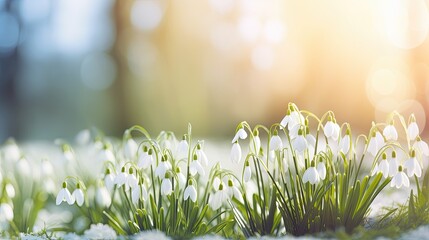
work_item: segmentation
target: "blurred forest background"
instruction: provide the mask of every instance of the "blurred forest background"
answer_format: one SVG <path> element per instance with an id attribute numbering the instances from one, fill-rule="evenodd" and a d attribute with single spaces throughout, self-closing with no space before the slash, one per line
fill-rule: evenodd
<path id="1" fill-rule="evenodd" d="M 388 112 L 396 109 L 406 114 L 414 112 L 422 129 L 428 121 L 426 114 L 429 110 L 429 21 L 428 0 L 329 0 L 325 1 L 263 0 L 170 0 L 0 0 L 0 143 L 12 135 L 19 140 L 50 139 L 61 137 L 72 138 L 80 129 L 96 126 L 109 135 L 120 136 L 124 129 L 135 124 L 143 125 L 153 134 L 163 129 L 185 133 L 188 122 L 192 123 L 196 134 L 215 137 L 231 137 L 238 121 L 246 120 L 253 124 L 259 123 L 270 124 L 280 121 L 286 112 L 288 102 L 293 101 L 301 108 L 320 114 L 332 109 L 340 122 L 348 121 L 360 132 L 367 132 L 373 120 L 384 121 Z"/>

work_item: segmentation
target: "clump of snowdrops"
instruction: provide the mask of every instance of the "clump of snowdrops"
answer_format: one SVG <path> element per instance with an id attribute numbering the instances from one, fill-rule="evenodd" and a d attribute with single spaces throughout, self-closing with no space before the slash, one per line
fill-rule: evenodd
<path id="1" fill-rule="evenodd" d="M 18 172 L 28 168 L 21 161 L 23 156 L 15 142 L 6 143 L 2 150 L 0 205 L 0 229 L 11 234 L 36 231 L 35 223 L 40 221 L 39 212 L 48 209 L 67 212 L 74 217 L 60 226 L 48 226 L 42 231 L 61 232 L 74 232 L 81 234 L 93 224 L 104 224 L 120 235 L 132 235 L 144 231 L 160 231 L 174 238 L 187 238 L 210 234 L 216 234 L 231 238 L 242 238 L 265 235 L 301 235 L 340 230 L 351 233 L 357 228 L 363 226 L 370 212 L 373 201 L 387 188 L 410 188 L 410 198 L 407 206 L 390 209 L 380 216 L 380 226 L 395 224 L 405 213 L 411 217 L 422 216 L 418 222 L 407 226 L 429 223 L 429 219 L 425 217 L 429 211 L 427 183 L 421 177 L 429 152 L 427 144 L 421 139 L 414 115 L 407 119 L 395 112 L 388 116 L 386 123 L 372 123 L 369 133 L 355 136 L 349 123 L 338 124 L 333 112 L 328 112 L 319 118 L 309 111 L 299 110 L 295 104 L 289 103 L 285 118 L 269 127 L 258 125 L 252 128 L 246 121 L 238 124 L 232 143 L 230 160 L 205 155 L 205 142 L 193 139 L 191 125 L 185 134 L 178 139 L 173 132 L 162 132 L 153 139 L 143 127 L 133 126 L 125 131 L 122 139 L 107 138 L 97 131 L 83 131 L 78 136 L 76 146 L 61 140 L 55 141 L 61 151 L 60 157 L 43 158 L 30 164 L 32 170 L 42 165 L 39 176 L 24 181 L 19 179 L 30 174 Z M 236 169 L 222 169 L 220 161 L 234 161 Z M 15 170 L 9 171 L 6 167 L 16 166 Z M 33 191 L 23 190 L 31 186 Z M 7 160 L 14 155 L 16 160 Z"/>

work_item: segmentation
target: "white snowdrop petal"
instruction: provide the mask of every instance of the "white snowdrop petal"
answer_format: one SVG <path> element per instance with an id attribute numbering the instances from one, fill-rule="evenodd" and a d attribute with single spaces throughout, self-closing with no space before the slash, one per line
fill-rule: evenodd
<path id="1" fill-rule="evenodd" d="M 324 180 L 326 176 L 326 168 L 324 164 L 320 162 L 321 163 L 318 163 L 317 167 L 317 171 L 321 180 Z"/>
<path id="2" fill-rule="evenodd" d="M 273 150 L 281 150 L 283 148 L 283 144 L 281 139 L 280 136 L 276 135 L 274 135 L 271 137 L 270 144 L 270 149 Z"/>
<path id="3" fill-rule="evenodd" d="M 407 130 L 409 138 L 412 140 L 416 139 L 416 138 L 419 134 L 419 128 L 416 122 L 411 122 L 408 127 Z"/>
<path id="4" fill-rule="evenodd" d="M 244 182 L 249 182 L 251 177 L 251 170 L 250 166 L 246 166 L 244 170 L 243 177 Z"/>
<path id="5" fill-rule="evenodd" d="M 239 163 L 241 159 L 242 155 L 242 153 L 241 148 L 238 142 L 234 142 L 236 143 L 233 143 L 230 155 L 231 160 L 235 163 Z"/>

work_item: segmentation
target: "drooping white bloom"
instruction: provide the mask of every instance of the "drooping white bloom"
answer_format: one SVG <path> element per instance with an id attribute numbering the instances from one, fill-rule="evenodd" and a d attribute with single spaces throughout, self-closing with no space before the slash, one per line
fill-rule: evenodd
<path id="1" fill-rule="evenodd" d="M 261 141 L 259 135 L 254 135 L 250 140 L 249 147 L 250 151 L 256 154 L 260 154 L 259 153 L 261 146 Z"/>
<path id="2" fill-rule="evenodd" d="M 15 189 L 12 184 L 8 183 L 5 186 L 5 190 L 6 194 L 10 199 L 14 198 L 16 194 Z"/>
<path id="3" fill-rule="evenodd" d="M 218 190 L 220 185 L 222 182 L 219 177 L 215 177 L 213 181 L 213 187 L 216 192 Z"/>
<path id="4" fill-rule="evenodd" d="M 301 113 L 292 109 L 293 110 L 288 110 L 288 112 L 286 116 L 284 117 L 280 123 L 280 124 L 284 129 L 287 125 L 289 131 L 293 129 L 296 125 L 300 124 L 304 124 L 304 118 Z"/>
<path id="5" fill-rule="evenodd" d="M 16 164 L 16 168 L 18 173 L 23 176 L 30 176 L 31 171 L 31 167 L 30 167 L 29 163 L 25 157 L 21 157 Z"/>
<path id="6" fill-rule="evenodd" d="M 251 178 L 252 173 L 251 172 L 251 168 L 248 162 L 246 162 L 243 175 L 243 181 L 245 182 L 249 182 Z"/>
<path id="7" fill-rule="evenodd" d="M 424 141 L 418 136 L 416 139 L 415 143 L 413 144 L 413 148 L 415 149 L 422 154 L 427 157 L 428 155 L 429 157 L 429 149 L 428 144 Z"/>
<path id="8" fill-rule="evenodd" d="M 183 189 L 185 187 L 186 181 L 186 176 L 182 173 L 180 168 L 178 167 L 176 167 L 176 174 L 178 178 L 179 187 Z"/>
<path id="9" fill-rule="evenodd" d="M 391 187 L 395 187 L 399 189 L 400 188 L 403 186 L 408 187 L 410 186 L 410 184 L 409 180 L 407 176 L 402 170 L 402 166 L 398 166 L 399 170 L 397 172 L 393 177 L 391 181 Z"/>
<path id="10" fill-rule="evenodd" d="M 66 163 L 73 162 L 75 160 L 75 156 L 73 152 L 69 149 L 67 149 L 63 151 L 63 156 Z"/>
<path id="11" fill-rule="evenodd" d="M 54 171 L 53 167 L 51 163 L 51 162 L 46 159 L 42 159 L 41 166 L 41 173 L 43 177 L 49 177 L 53 175 Z"/>
<path id="12" fill-rule="evenodd" d="M 138 186 L 132 189 L 132 202 L 135 204 L 137 204 L 140 198 L 141 199 L 144 201 L 146 201 L 148 199 L 148 195 L 146 187 L 145 188 L 144 184 L 138 184 Z"/>
<path id="13" fill-rule="evenodd" d="M 115 178 L 116 178 L 110 171 L 110 169 L 106 169 L 106 173 L 104 178 L 104 182 L 107 189 L 111 192 L 113 190 L 115 182 Z"/>
<path id="14" fill-rule="evenodd" d="M 195 153 L 193 161 L 192 160 L 189 166 L 189 170 L 191 175 L 194 176 L 198 173 L 200 176 L 204 176 L 205 174 L 204 168 L 202 166 L 199 160 L 198 161 L 198 157 Z"/>
<path id="15" fill-rule="evenodd" d="M 414 175 L 418 177 L 420 177 L 422 173 L 422 171 L 421 167 L 416 158 L 414 150 L 413 150 L 410 157 L 411 158 L 406 161 L 405 160 L 404 167 L 406 168 L 408 177 L 412 177 Z"/>
<path id="16" fill-rule="evenodd" d="M 114 184 L 115 184 L 119 187 L 120 187 L 126 183 L 128 174 L 126 173 L 125 168 L 126 167 L 122 167 L 121 172 L 116 176 L 114 180 Z"/>
<path id="17" fill-rule="evenodd" d="M 128 159 L 134 159 L 137 153 L 138 147 L 138 146 L 134 139 L 132 138 L 128 138 L 126 142 L 124 148 L 124 156 Z"/>
<path id="18" fill-rule="evenodd" d="M 157 167 L 156 166 L 155 172 L 155 176 L 160 178 L 164 178 L 165 175 L 167 171 L 172 169 L 172 165 L 171 164 L 167 159 L 165 156 L 163 156 L 161 161 Z"/>
<path id="19" fill-rule="evenodd" d="M 216 192 L 212 195 L 211 196 L 209 200 L 209 206 L 215 211 L 219 209 L 222 205 L 223 203 L 229 199 L 229 194 L 227 189 L 225 188 L 224 187 L 222 183 L 221 184 L 220 182 L 219 187 Z"/>
<path id="20" fill-rule="evenodd" d="M 314 150 L 316 143 L 316 139 L 313 135 L 308 132 L 306 132 L 306 134 L 305 138 L 307 142 L 308 147 L 313 149 Z"/>
<path id="21" fill-rule="evenodd" d="M 420 133 L 419 128 L 416 122 L 414 121 L 416 120 L 412 120 L 409 124 L 407 129 L 408 137 L 409 137 L 411 141 L 412 140 L 416 139 L 416 138 L 419 134 Z"/>
<path id="22" fill-rule="evenodd" d="M 340 126 L 335 122 L 331 119 L 327 121 L 324 127 L 324 132 L 325 136 L 329 139 L 331 139 L 335 141 L 338 139 L 340 131 Z"/>
<path id="23" fill-rule="evenodd" d="M 184 198 L 185 202 L 189 198 L 193 201 L 191 202 L 196 202 L 197 198 L 197 192 L 195 188 L 192 184 L 192 182 L 190 182 L 188 186 L 185 189 L 184 194 Z"/>
<path id="24" fill-rule="evenodd" d="M 67 183 L 65 182 L 63 182 L 62 188 L 59 192 L 56 198 L 56 205 L 60 205 L 63 201 L 65 201 L 70 205 L 74 204 L 75 200 L 73 196 L 71 194 L 67 188 Z"/>
<path id="25" fill-rule="evenodd" d="M 133 168 L 131 168 L 129 169 L 129 173 L 126 177 L 126 189 L 132 188 L 133 189 L 137 187 L 138 183 L 138 181 L 136 177 L 133 172 Z"/>
<path id="26" fill-rule="evenodd" d="M 320 162 L 319 162 L 317 166 L 317 171 L 319 175 L 320 179 L 320 180 L 324 180 L 326 177 L 326 168 L 324 163 Z"/>
<path id="27" fill-rule="evenodd" d="M 382 173 L 384 178 L 387 178 L 389 176 L 389 172 L 390 168 L 389 164 L 387 160 L 387 156 L 386 153 L 383 153 L 382 155 L 382 159 L 379 164 L 378 167 L 378 171 Z"/>
<path id="28" fill-rule="evenodd" d="M 379 150 L 379 148 L 378 143 L 374 132 L 372 136 L 369 140 L 368 147 L 367 146 L 367 150 L 374 158 Z"/>
<path id="29" fill-rule="evenodd" d="M 233 198 L 237 199 L 238 201 L 243 202 L 243 198 L 238 188 L 236 187 L 231 179 L 230 180 L 229 178 L 227 187 L 228 189 L 228 195 L 230 199 Z"/>
<path id="30" fill-rule="evenodd" d="M 21 153 L 19 148 L 14 139 L 9 139 L 3 148 L 4 159 L 7 161 L 17 161 L 21 157 Z"/>
<path id="31" fill-rule="evenodd" d="M 199 160 L 201 160 L 204 165 L 207 166 L 208 164 L 208 159 L 204 151 L 203 151 L 201 143 L 198 143 L 197 146 L 196 154 L 197 154 Z"/>
<path id="32" fill-rule="evenodd" d="M 349 134 L 346 134 L 340 141 L 339 147 L 340 145 L 340 151 L 345 154 L 349 154 L 348 153 L 350 149 L 351 143 L 351 139 Z"/>
<path id="33" fill-rule="evenodd" d="M 111 149 L 106 147 L 102 149 L 101 149 L 97 155 L 97 159 L 102 162 L 107 161 L 114 163 L 115 163 L 116 159 Z"/>
<path id="34" fill-rule="evenodd" d="M 0 206 L 0 223 L 3 222 L 8 221 L 12 221 L 14 217 L 13 210 L 11 206 L 9 204 L 5 203 L 1 203 Z"/>
<path id="35" fill-rule="evenodd" d="M 313 166 L 311 166 L 305 171 L 302 178 L 303 182 L 303 183 L 310 182 L 310 184 L 315 184 L 319 182 L 320 181 L 320 177 L 318 172 L 316 168 Z"/>
<path id="36" fill-rule="evenodd" d="M 172 192 L 172 184 L 170 179 L 168 175 L 170 174 L 166 174 L 165 178 L 162 180 L 161 187 L 161 193 L 163 196 L 167 196 L 171 194 Z"/>
<path id="37" fill-rule="evenodd" d="M 96 189 L 96 200 L 97 204 L 103 207 L 109 207 L 111 203 L 111 197 L 107 188 L 108 187 L 102 186 L 101 186 Z"/>
<path id="38" fill-rule="evenodd" d="M 377 143 L 378 150 L 379 150 L 385 145 L 385 141 L 383 135 L 377 130 L 375 134 L 375 136 Z"/>
<path id="39" fill-rule="evenodd" d="M 137 164 L 139 168 L 147 169 L 148 168 L 152 165 L 154 161 L 153 154 L 153 150 L 151 149 L 149 149 L 148 152 L 144 152 L 140 154 L 138 164 Z"/>
<path id="40" fill-rule="evenodd" d="M 184 136 L 182 140 L 179 143 L 176 150 L 177 154 L 177 159 L 183 159 L 187 157 L 188 156 L 189 146 L 185 136 Z"/>
<path id="41" fill-rule="evenodd" d="M 73 191 L 72 196 L 75 200 L 75 202 L 76 202 L 78 206 L 82 206 L 84 201 L 84 194 L 80 187 L 80 185 L 81 184 L 77 183 L 77 188 Z"/>
<path id="42" fill-rule="evenodd" d="M 269 143 L 270 150 L 276 151 L 277 150 L 281 150 L 283 148 L 283 144 L 281 139 L 276 130 L 270 140 L 270 145 Z"/>
<path id="43" fill-rule="evenodd" d="M 234 137 L 233 138 L 232 143 L 234 143 L 238 141 L 238 139 L 243 139 L 243 140 L 247 138 L 248 134 L 247 133 L 244 129 L 245 128 L 240 128 L 236 133 Z"/>
<path id="44" fill-rule="evenodd" d="M 398 135 L 397 131 L 395 127 L 392 122 L 392 124 L 389 124 L 384 128 L 383 133 L 384 137 L 385 135 L 386 140 L 392 140 L 396 141 L 398 139 Z"/>
<path id="45" fill-rule="evenodd" d="M 392 151 L 391 158 L 389 160 L 389 176 L 393 177 L 397 173 L 399 165 L 398 160 L 396 158 L 396 151 Z"/>
<path id="46" fill-rule="evenodd" d="M 301 154 L 303 154 L 306 149 L 307 149 L 308 145 L 306 138 L 303 136 L 301 128 L 298 133 L 298 135 L 293 141 L 292 145 L 295 151 Z"/>
<path id="47" fill-rule="evenodd" d="M 230 156 L 231 160 L 235 163 L 239 163 L 241 161 L 242 153 L 241 148 L 238 142 L 234 142 L 232 146 Z"/>
<path id="48" fill-rule="evenodd" d="M 84 238 L 87 239 L 94 240 L 99 239 L 112 240 L 117 239 L 117 235 L 116 233 L 110 226 L 99 223 L 97 224 L 91 224 L 90 229 L 84 231 Z"/>

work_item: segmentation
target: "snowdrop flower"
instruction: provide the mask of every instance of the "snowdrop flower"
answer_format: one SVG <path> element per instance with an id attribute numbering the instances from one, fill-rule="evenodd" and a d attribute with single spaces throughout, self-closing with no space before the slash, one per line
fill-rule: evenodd
<path id="1" fill-rule="evenodd" d="M 310 184 L 314 184 L 313 185 L 319 182 L 320 181 L 320 177 L 318 172 L 316 168 L 314 166 L 314 162 L 312 162 L 311 167 L 309 167 L 304 173 L 302 178 L 303 182 L 303 183 L 310 182 Z"/>
<path id="2" fill-rule="evenodd" d="M 306 126 L 306 133 L 305 138 L 307 142 L 308 147 L 314 148 L 312 149 L 314 150 L 316 143 L 316 139 L 310 132 L 310 130 L 308 126 Z"/>
<path id="3" fill-rule="evenodd" d="M 377 145 L 378 149 L 380 149 L 385 145 L 385 141 L 383 135 L 377 130 L 376 129 L 375 138 L 376 136 Z"/>
<path id="4" fill-rule="evenodd" d="M 73 192 L 72 194 L 72 198 L 75 199 L 76 202 L 78 206 L 82 206 L 84 201 L 84 194 L 82 190 L 81 189 L 80 183 L 78 182 L 76 186 L 76 188 Z"/>
<path id="5" fill-rule="evenodd" d="M 31 176 L 31 168 L 26 158 L 25 157 L 21 157 L 18 161 L 16 165 L 17 172 L 21 175 L 24 176 Z"/>
<path id="6" fill-rule="evenodd" d="M 161 178 L 163 178 L 165 175 L 167 171 L 172 169 L 172 165 L 171 164 L 167 159 L 168 158 L 165 154 L 161 159 L 161 161 L 155 170 L 155 176 Z"/>
<path id="7" fill-rule="evenodd" d="M 41 172 L 42 176 L 47 177 L 52 176 L 54 172 L 53 166 L 52 166 L 51 162 L 46 159 L 42 159 L 41 166 Z"/>
<path id="8" fill-rule="evenodd" d="M 163 196 L 167 196 L 171 194 L 172 192 L 172 184 L 170 178 L 170 174 L 167 172 L 165 175 L 164 179 L 162 180 L 161 187 L 161 193 Z"/>
<path id="9" fill-rule="evenodd" d="M 116 160 L 114 155 L 111 149 L 106 145 L 103 149 L 101 149 L 97 155 L 97 159 L 102 162 L 107 161 L 114 163 Z"/>
<path id="10" fill-rule="evenodd" d="M 320 162 L 319 162 L 317 166 L 317 171 L 319 175 L 320 180 L 324 180 L 326 177 L 326 168 L 324 163 Z"/>
<path id="11" fill-rule="evenodd" d="M 63 201 L 65 201 L 70 205 L 74 204 L 75 201 L 73 196 L 71 194 L 67 188 L 67 183 L 63 181 L 62 188 L 59 192 L 56 198 L 56 205 L 60 205 Z"/>
<path id="12" fill-rule="evenodd" d="M 234 185 L 233 180 L 229 179 L 228 182 L 228 194 L 229 198 L 233 198 L 233 197 L 238 200 L 238 201 L 243 202 L 243 198 L 238 188 Z"/>
<path id="13" fill-rule="evenodd" d="M 403 171 L 402 166 L 399 166 L 398 169 L 397 173 L 394 175 L 391 181 L 391 187 L 395 187 L 399 189 L 400 188 L 403 186 L 408 187 L 410 186 L 410 184 L 409 180 L 407 176 Z"/>
<path id="14" fill-rule="evenodd" d="M 225 201 L 229 199 L 229 194 L 226 188 L 224 188 L 223 183 L 220 183 L 218 188 L 216 192 L 212 195 L 211 196 L 209 200 L 209 206 L 215 211 L 219 209 Z"/>
<path id="15" fill-rule="evenodd" d="M 138 186 L 138 181 L 135 175 L 134 174 L 134 170 L 131 166 L 129 169 L 129 173 L 126 178 L 126 189 L 132 188 L 133 189 Z"/>
<path id="16" fill-rule="evenodd" d="M 415 154 L 415 150 L 411 150 L 410 159 L 409 158 L 406 162 L 405 160 L 404 166 L 407 170 L 407 173 L 408 177 L 412 177 L 414 175 L 418 177 L 420 177 L 422 173 L 422 171 L 421 167 L 416 158 Z"/>
<path id="17" fill-rule="evenodd" d="M 85 230 L 84 234 L 84 238 L 93 240 L 98 239 L 112 240 L 117 239 L 117 237 L 116 233 L 110 226 L 99 223 L 97 224 L 93 224 L 91 225 L 89 230 Z"/>
<path id="18" fill-rule="evenodd" d="M 338 139 L 340 131 L 340 126 L 335 122 L 331 116 L 329 116 L 329 118 L 324 127 L 324 132 L 325 136 L 329 139 L 331 139 L 335 141 Z"/>
<path id="19" fill-rule="evenodd" d="M 420 136 L 417 136 L 416 141 L 413 145 L 413 148 L 417 150 L 422 154 L 427 157 L 428 155 L 429 157 L 429 148 L 427 143 L 420 138 Z"/>
<path id="20" fill-rule="evenodd" d="M 153 150 L 152 148 L 147 151 L 147 147 L 145 145 L 144 149 L 145 150 L 141 155 L 140 153 L 138 164 L 137 164 L 139 168 L 141 168 L 146 169 L 152 165 L 154 161 L 153 154 Z"/>
<path id="21" fill-rule="evenodd" d="M 237 140 L 235 143 L 233 143 L 230 155 L 231 160 L 235 163 L 239 163 L 241 161 L 242 153 L 241 148 Z"/>
<path id="22" fill-rule="evenodd" d="M 396 128 L 395 128 L 393 120 L 392 119 L 391 123 L 386 126 L 383 131 L 383 135 L 384 135 L 387 141 L 392 140 L 396 141 L 398 138 L 398 134 Z"/>
<path id="23" fill-rule="evenodd" d="M 177 152 L 177 157 L 179 160 L 182 159 L 186 158 L 188 155 L 189 147 L 188 143 L 186 139 L 186 136 L 183 136 L 182 140 L 178 144 L 176 152 Z"/>
<path id="24" fill-rule="evenodd" d="M 197 153 L 198 159 L 202 160 L 202 162 L 206 167 L 208 164 L 208 160 L 206 155 L 202 148 L 201 143 L 198 143 L 197 146 L 196 155 Z"/>
<path id="25" fill-rule="evenodd" d="M 298 137 L 295 138 L 292 145 L 296 152 L 303 154 L 306 149 L 307 149 L 308 145 L 306 138 L 303 135 L 302 129 L 299 129 L 298 133 Z"/>
<path id="26" fill-rule="evenodd" d="M 21 157 L 21 153 L 19 148 L 14 139 L 8 139 L 3 149 L 4 159 L 7 161 L 17 161 Z"/>
<path id="27" fill-rule="evenodd" d="M 274 151 L 278 150 L 281 150 L 283 148 L 283 144 L 281 139 L 279 135 L 278 137 L 278 133 L 277 130 L 275 130 L 272 137 L 271 136 L 269 147 L 271 148 L 269 149 Z"/>
<path id="28" fill-rule="evenodd" d="M 145 188 L 144 184 L 140 183 L 138 186 L 132 189 L 132 202 L 135 204 L 137 204 L 140 198 L 141 199 L 144 201 L 146 201 L 148 199 L 148 195 L 146 187 Z"/>
<path id="29" fill-rule="evenodd" d="M 189 180 L 188 186 L 185 188 L 184 193 L 184 199 L 185 201 L 189 199 L 189 198 L 193 201 L 191 202 L 196 202 L 197 198 L 197 192 L 195 188 L 192 184 L 192 180 Z"/>
<path id="30" fill-rule="evenodd" d="M 8 183 L 5 186 L 5 190 L 6 194 L 10 199 L 14 198 L 16 194 L 15 189 L 12 184 Z"/>
<path id="31" fill-rule="evenodd" d="M 350 149 L 351 144 L 350 129 L 347 129 L 346 134 L 340 141 L 339 147 L 340 145 L 340 151 L 345 154 L 349 154 L 348 153 Z"/>
<path id="32" fill-rule="evenodd" d="M 367 148 L 367 150 L 374 158 L 379 150 L 378 141 L 377 143 L 376 134 L 377 133 L 373 132 L 371 138 L 370 137 L 369 142 Z"/>
<path id="33" fill-rule="evenodd" d="M 66 162 L 72 162 L 76 159 L 75 158 L 74 154 L 70 146 L 66 144 L 63 144 L 62 146 L 63 156 Z"/>
<path id="34" fill-rule="evenodd" d="M 116 176 L 114 180 L 114 184 L 115 184 L 119 187 L 120 187 L 126 183 L 127 179 L 127 175 L 125 167 L 122 167 L 121 170 L 121 172 Z"/>
<path id="35" fill-rule="evenodd" d="M 3 222 L 12 221 L 14 216 L 12 207 L 9 204 L 5 203 L 1 203 L 0 206 L 0 223 Z"/>
<path id="36" fill-rule="evenodd" d="M 391 158 L 389 160 L 389 176 L 393 177 L 397 172 L 398 170 L 399 164 L 396 158 L 396 151 L 392 151 Z"/>
<path id="37" fill-rule="evenodd" d="M 280 124 L 284 129 L 287 125 L 290 132 L 294 127 L 295 129 L 296 125 L 303 124 L 304 122 L 304 118 L 301 113 L 297 111 L 291 106 L 288 110 L 287 115 L 284 117 L 280 123 Z"/>
<path id="38" fill-rule="evenodd" d="M 248 160 L 247 162 L 246 160 L 245 165 L 243 176 L 243 181 L 245 182 L 249 182 L 251 178 L 252 173 L 251 172 L 251 168 Z"/>
<path id="39" fill-rule="evenodd" d="M 189 170 L 191 175 L 194 176 L 198 173 L 200 176 L 204 176 L 205 174 L 204 168 L 202 166 L 198 159 L 197 153 L 196 155 L 195 153 L 194 157 L 189 166 Z"/>
<path id="40" fill-rule="evenodd" d="M 254 133 L 252 138 L 250 138 L 250 142 L 249 147 L 250 151 L 258 155 L 261 147 L 261 141 L 259 136 L 259 132 L 255 129 Z"/>
<path id="41" fill-rule="evenodd" d="M 113 190 L 115 182 L 115 177 L 111 172 L 109 168 L 107 168 L 106 171 L 104 179 L 104 182 L 107 189 L 111 192 Z"/>
<path id="42" fill-rule="evenodd" d="M 107 188 L 108 187 L 102 186 L 101 186 L 97 188 L 96 193 L 95 199 L 97 204 L 103 207 L 109 207 L 111 203 L 111 197 Z"/>
<path id="43" fill-rule="evenodd" d="M 186 183 L 186 178 L 185 176 L 181 171 L 180 167 L 176 167 L 176 173 L 178 180 L 179 186 L 180 188 L 184 188 Z"/>
<path id="44" fill-rule="evenodd" d="M 411 115 L 409 124 L 407 128 L 408 137 L 412 140 L 416 139 L 416 138 L 419 134 L 420 133 L 419 128 L 416 122 L 414 115 Z"/>
<path id="45" fill-rule="evenodd" d="M 236 133 L 232 141 L 232 143 L 234 143 L 238 141 L 238 139 L 243 139 L 243 140 L 247 138 L 247 135 L 248 137 L 246 130 L 245 132 L 244 128 L 240 128 Z"/>
<path id="46" fill-rule="evenodd" d="M 383 153 L 382 155 L 382 159 L 379 164 L 378 167 L 378 172 L 380 172 L 382 173 L 384 178 L 387 178 L 389 175 L 389 169 L 390 171 L 388 160 L 387 162 L 387 157 L 386 153 Z"/>
<path id="47" fill-rule="evenodd" d="M 138 148 L 138 146 L 134 139 L 132 138 L 128 138 L 125 144 L 124 149 L 124 154 L 125 158 L 130 159 L 134 159 L 135 155 L 136 156 Z"/>

